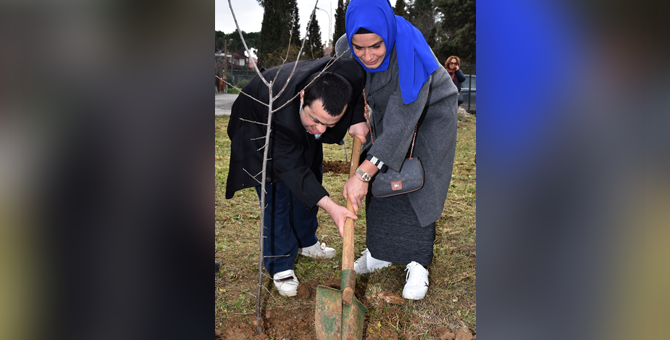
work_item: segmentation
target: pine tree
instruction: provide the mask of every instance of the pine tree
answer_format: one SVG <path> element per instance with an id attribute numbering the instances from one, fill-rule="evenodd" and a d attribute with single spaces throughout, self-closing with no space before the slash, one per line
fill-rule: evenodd
<path id="1" fill-rule="evenodd" d="M 403 17 L 408 20 L 408 12 L 406 8 L 407 6 L 404 0 L 397 0 L 395 5 L 394 12 L 395 14 Z"/>
<path id="2" fill-rule="evenodd" d="M 405 16 L 403 16 L 405 19 L 412 23 L 414 22 L 414 11 L 415 13 L 414 4 L 414 0 L 406 0 L 405 3 Z"/>
<path id="3" fill-rule="evenodd" d="M 458 55 L 461 59 L 461 63 L 467 63 L 472 64 L 476 63 L 476 0 L 435 0 L 435 4 L 437 11 L 443 14 L 443 20 L 437 25 L 442 34 L 438 34 L 438 39 L 443 36 L 442 40 L 438 42 L 437 47 L 434 51 L 439 60 L 444 60 L 451 55 Z"/>
<path id="4" fill-rule="evenodd" d="M 424 38 L 429 39 L 431 29 L 435 24 L 433 1 L 431 0 L 415 0 L 413 5 L 412 18 L 412 22 L 417 29 L 423 34 Z"/>
<path id="5" fill-rule="evenodd" d="M 345 28 L 345 22 L 346 8 L 343 3 L 343 0 L 338 0 L 338 5 L 334 15 L 335 17 L 335 26 L 334 33 L 332 37 L 333 46 L 341 36 L 346 33 Z M 348 1 L 347 4 L 348 6 Z"/>
<path id="6" fill-rule="evenodd" d="M 295 21 L 294 22 L 292 29 L 291 45 L 296 47 L 299 49 L 301 45 L 300 31 L 299 12 L 297 4 L 298 3 L 294 0 L 291 1 L 293 7 L 292 11 L 293 13 L 291 19 Z"/>
<path id="7" fill-rule="evenodd" d="M 316 16 L 315 15 L 308 29 L 308 33 L 307 40 L 305 48 L 306 49 L 305 53 L 307 58 L 311 59 L 320 58 L 324 56 L 323 48 L 323 44 L 321 40 L 321 36 L 320 29 Z"/>
<path id="8" fill-rule="evenodd" d="M 261 31 L 261 36 L 258 56 L 260 66 L 267 68 L 280 64 L 286 56 L 287 47 L 289 47 L 289 38 L 291 26 L 291 22 L 294 12 L 297 16 L 297 4 L 295 0 L 258 0 L 259 4 L 264 7 L 264 12 Z M 299 32 L 296 28 L 299 24 L 297 18 L 293 28 Z M 299 37 L 294 36 L 292 40 L 299 40 Z M 297 52 L 293 53 L 294 57 Z"/>

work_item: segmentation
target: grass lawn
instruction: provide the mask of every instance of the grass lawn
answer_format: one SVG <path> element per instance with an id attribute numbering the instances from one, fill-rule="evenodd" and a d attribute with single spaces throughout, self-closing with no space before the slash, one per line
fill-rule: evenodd
<path id="1" fill-rule="evenodd" d="M 364 339 L 439 339 L 445 332 L 455 332 L 465 325 L 476 334 L 476 165 L 474 161 L 476 149 L 476 116 L 459 116 L 457 146 L 451 185 L 441 219 L 437 221 L 433 263 L 428 267 L 430 284 L 426 298 L 420 301 L 394 300 L 387 297 L 401 296 L 405 281 L 405 266 L 394 265 L 369 275 L 359 275 L 357 281 L 357 296 L 367 308 Z M 266 332 L 259 337 L 254 332 L 258 267 L 259 205 L 255 190 L 251 188 L 236 192 L 234 199 L 225 200 L 225 186 L 228 170 L 230 143 L 226 133 L 229 116 L 216 116 L 215 121 L 215 165 L 216 169 L 215 206 L 215 258 L 222 263 L 220 272 L 215 275 L 215 330 L 220 338 L 260 338 L 314 339 L 314 290 L 317 285 L 339 282 L 340 273 L 342 241 L 336 228 L 326 212 L 320 211 L 318 216 L 320 225 L 317 235 L 321 241 L 338 250 L 336 257 L 329 260 L 317 260 L 300 256 L 296 260 L 296 273 L 304 289 L 298 297 L 286 298 L 279 295 L 274 287 L 268 274 L 264 271 L 262 306 Z M 348 176 L 343 174 L 324 173 L 324 186 L 338 204 L 345 205 L 340 191 Z M 356 228 L 355 246 L 356 258 L 365 248 L 365 214 L 361 208 Z M 324 145 L 324 160 L 344 161 L 344 146 Z M 350 157 L 352 141 L 348 134 L 346 140 Z"/>

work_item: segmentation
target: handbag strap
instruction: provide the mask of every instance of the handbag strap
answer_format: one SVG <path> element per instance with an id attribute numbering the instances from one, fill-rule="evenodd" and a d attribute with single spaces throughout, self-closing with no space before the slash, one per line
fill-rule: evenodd
<path id="1" fill-rule="evenodd" d="M 370 132 L 371 140 L 372 144 L 374 144 L 374 139 L 373 132 L 370 120 L 369 111 L 366 96 L 365 89 L 363 89 L 364 105 L 364 116 L 367 122 L 368 127 Z"/>
<path id="2" fill-rule="evenodd" d="M 369 114 L 369 110 L 366 97 L 365 90 L 364 88 L 363 90 L 364 104 L 365 104 L 364 111 L 364 116 L 367 122 L 368 127 L 370 131 L 371 141 L 373 145 L 374 143 L 374 136 L 373 129 L 370 118 Z M 418 122 L 417 122 L 414 133 L 413 137 L 412 142 L 409 159 L 412 159 L 413 152 L 415 141 L 416 135 L 418 128 Z"/>

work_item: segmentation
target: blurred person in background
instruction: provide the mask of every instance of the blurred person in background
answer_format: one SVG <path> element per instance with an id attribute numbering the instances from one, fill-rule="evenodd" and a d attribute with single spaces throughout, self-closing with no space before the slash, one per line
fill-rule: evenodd
<path id="1" fill-rule="evenodd" d="M 459 93 L 458 101 L 458 105 L 461 105 L 463 103 L 463 99 L 461 95 L 460 96 L 462 84 L 466 79 L 464 75 L 460 69 L 460 58 L 456 56 L 450 56 L 445 63 L 445 67 L 450 76 L 457 88 Z"/>

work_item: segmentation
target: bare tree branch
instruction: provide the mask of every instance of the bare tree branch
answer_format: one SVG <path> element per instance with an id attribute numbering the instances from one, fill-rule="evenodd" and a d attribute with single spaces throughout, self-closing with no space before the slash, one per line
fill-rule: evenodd
<path id="1" fill-rule="evenodd" d="M 343 53 L 335 59 L 331 59 L 326 65 L 314 79 L 299 91 L 297 91 L 295 95 L 289 100 L 279 107 L 273 110 L 273 112 L 277 112 L 283 108 L 298 97 L 301 92 L 319 78 L 323 72 L 324 72 L 336 61 L 345 54 Z"/>
<path id="2" fill-rule="evenodd" d="M 282 88 L 274 98 L 276 100 L 283 92 L 287 86 L 291 79 L 294 73 L 296 68 L 306 41 L 307 39 L 307 32 L 305 36 L 303 39 L 302 44 L 297 56 L 293 69 L 286 82 Z M 318 0 L 317 0 L 311 14 L 310 19 L 307 26 L 309 31 L 310 24 L 311 25 L 315 15 L 316 9 L 318 4 Z M 290 48 L 290 41 L 289 43 L 289 50 Z M 292 101 L 295 97 L 290 100 Z"/>
<path id="3" fill-rule="evenodd" d="M 269 143 L 267 143 L 265 144 L 260 148 L 256 150 L 259 151 L 260 151 L 267 147 Z"/>
<path id="4" fill-rule="evenodd" d="M 240 120 L 256 124 L 261 125 L 268 126 L 268 124 L 266 123 L 258 122 L 250 120 L 245 119 L 243 118 L 239 118 Z"/>
<path id="5" fill-rule="evenodd" d="M 221 80 L 227 84 L 235 89 L 236 89 L 241 92 L 240 93 L 245 95 L 250 98 L 267 107 L 268 105 L 265 103 L 257 99 L 246 93 L 237 87 L 228 82 L 220 77 L 216 75 L 215 74 L 215 78 L 217 78 Z"/>
<path id="6" fill-rule="evenodd" d="M 260 224 L 261 222 L 259 245 L 260 250 L 259 253 L 260 258 L 259 261 L 259 275 L 258 280 L 260 285 L 262 282 L 263 261 L 262 260 L 264 244 L 263 236 L 265 225 L 264 227 L 265 213 L 265 201 L 267 194 L 265 191 L 266 181 L 267 175 L 266 177 L 268 153 L 269 148 L 265 148 L 264 150 L 262 170 L 262 182 L 261 187 L 265 193 L 261 195 L 261 205 Z M 272 93 L 272 81 L 268 85 L 268 97 L 269 101 L 268 106 L 268 126 L 266 129 L 266 143 L 269 143 L 271 130 L 272 112 L 272 104 L 273 100 Z M 260 315 L 261 305 L 261 299 L 260 301 L 261 291 L 259 287 L 258 292 L 258 296 L 256 306 L 256 311 L 257 329 L 260 335 L 262 332 L 262 320 Z"/>
<path id="7" fill-rule="evenodd" d="M 282 63 L 274 77 L 272 82 L 275 83 L 278 76 L 287 60 L 288 60 L 291 48 L 291 43 L 293 31 L 291 28 L 290 32 L 288 45 L 286 57 L 282 59 Z M 292 21 L 290 27 L 293 27 L 296 19 L 296 13 L 294 12 L 292 17 Z"/>
<path id="8" fill-rule="evenodd" d="M 242 34 L 242 32 L 239 28 L 239 25 L 236 19 L 235 13 L 232 7 L 231 0 L 228 0 L 230 10 L 236 25 L 239 34 L 242 42 L 248 55 L 252 62 L 252 64 L 256 72 L 259 76 L 262 81 L 268 86 L 271 86 L 264 77 L 263 77 L 251 55 L 250 51 Z"/>
<path id="9" fill-rule="evenodd" d="M 243 168 L 243 169 L 246 173 L 260 184 L 262 184 L 262 182 L 257 180 L 257 178 L 249 173 L 246 169 Z M 265 191 L 264 187 L 263 190 Z"/>

